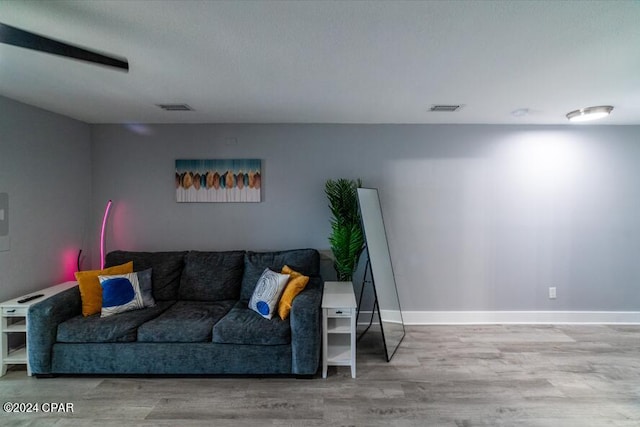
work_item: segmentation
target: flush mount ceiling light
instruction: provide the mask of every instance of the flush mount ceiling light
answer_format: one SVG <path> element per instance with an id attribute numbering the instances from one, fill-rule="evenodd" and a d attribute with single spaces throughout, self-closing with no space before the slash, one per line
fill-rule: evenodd
<path id="1" fill-rule="evenodd" d="M 603 118 L 609 115 L 613 109 L 613 106 L 596 106 L 592 107 L 588 107 L 577 110 L 571 112 L 566 115 L 569 121 L 574 122 L 582 122 L 594 120 L 598 119 Z"/>
<path id="2" fill-rule="evenodd" d="M 158 107 L 166 111 L 195 111 L 192 107 L 187 104 L 156 104 Z"/>
<path id="3" fill-rule="evenodd" d="M 452 104 L 445 105 L 439 104 L 434 104 L 436 105 L 431 105 L 429 112 L 456 112 L 460 110 L 463 106 L 464 105 Z"/>

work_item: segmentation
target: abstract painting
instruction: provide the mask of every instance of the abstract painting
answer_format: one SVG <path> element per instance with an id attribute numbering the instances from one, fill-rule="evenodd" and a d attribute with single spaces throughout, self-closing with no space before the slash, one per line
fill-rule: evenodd
<path id="1" fill-rule="evenodd" d="M 175 163 L 176 168 L 175 175 L 176 197 L 177 202 L 261 202 L 261 159 L 223 159 L 201 160 L 179 159 Z"/>

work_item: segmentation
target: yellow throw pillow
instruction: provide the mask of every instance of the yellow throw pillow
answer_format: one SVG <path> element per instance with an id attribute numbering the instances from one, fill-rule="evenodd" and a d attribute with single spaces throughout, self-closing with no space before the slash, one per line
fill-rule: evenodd
<path id="1" fill-rule="evenodd" d="M 293 300 L 305 287 L 309 281 L 309 277 L 293 270 L 286 265 L 282 269 L 282 274 L 289 274 L 290 278 L 281 297 L 278 308 L 278 313 L 281 319 L 284 320 L 288 317 L 291 309 Z"/>
<path id="2" fill-rule="evenodd" d="M 76 280 L 78 281 L 82 304 L 82 310 L 83 316 L 89 316 L 101 312 L 102 306 L 102 289 L 99 281 L 98 276 L 103 275 L 127 274 L 133 272 L 133 261 L 101 270 L 80 271 L 75 273 Z"/>

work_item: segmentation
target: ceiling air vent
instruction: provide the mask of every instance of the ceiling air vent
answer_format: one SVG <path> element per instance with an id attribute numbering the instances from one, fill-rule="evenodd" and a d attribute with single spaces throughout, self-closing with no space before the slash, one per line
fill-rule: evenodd
<path id="1" fill-rule="evenodd" d="M 429 111 L 432 112 L 453 112 L 457 111 L 462 108 L 462 105 L 432 105 Z"/>
<path id="2" fill-rule="evenodd" d="M 194 111 L 194 109 L 193 108 L 186 104 L 157 104 L 157 106 L 166 111 Z"/>

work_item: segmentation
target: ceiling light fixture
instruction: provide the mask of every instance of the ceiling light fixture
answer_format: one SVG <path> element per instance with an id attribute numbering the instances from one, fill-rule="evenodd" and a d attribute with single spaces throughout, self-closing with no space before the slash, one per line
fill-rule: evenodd
<path id="1" fill-rule="evenodd" d="M 157 106 L 166 111 L 195 111 L 192 107 L 187 104 L 156 104 Z"/>
<path id="2" fill-rule="evenodd" d="M 570 112 L 566 115 L 567 119 L 572 122 L 582 122 L 594 120 L 598 119 L 603 118 L 609 115 L 613 109 L 613 106 L 596 106 L 592 107 L 588 107 L 577 110 Z"/>
<path id="3" fill-rule="evenodd" d="M 463 106 L 464 105 L 452 104 L 445 105 L 439 104 L 435 104 L 430 107 L 429 111 L 432 112 L 455 112 L 460 110 Z"/>

